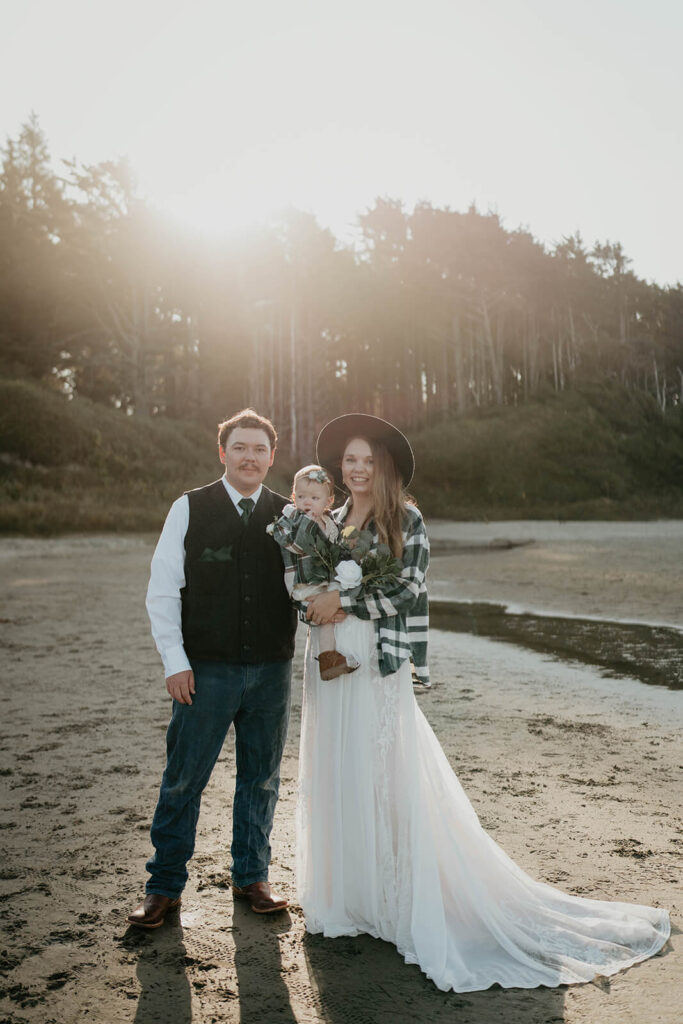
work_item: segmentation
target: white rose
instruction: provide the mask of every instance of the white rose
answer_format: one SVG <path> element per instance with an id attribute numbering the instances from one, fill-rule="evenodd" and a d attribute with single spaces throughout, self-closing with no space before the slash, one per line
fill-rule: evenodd
<path id="1" fill-rule="evenodd" d="M 361 583 L 363 573 L 359 564 L 351 559 L 347 559 L 339 562 L 336 568 L 335 580 L 340 584 L 342 590 L 352 589 Z"/>

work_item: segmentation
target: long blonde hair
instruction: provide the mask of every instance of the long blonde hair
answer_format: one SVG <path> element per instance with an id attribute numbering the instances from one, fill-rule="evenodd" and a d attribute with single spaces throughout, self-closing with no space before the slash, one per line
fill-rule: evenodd
<path id="1" fill-rule="evenodd" d="M 372 503 L 371 514 L 380 542 L 388 545 L 395 557 L 401 558 L 403 550 L 403 523 L 406 506 L 414 504 L 414 500 L 407 494 L 388 448 L 380 441 L 355 434 L 369 445 L 373 455 Z"/>

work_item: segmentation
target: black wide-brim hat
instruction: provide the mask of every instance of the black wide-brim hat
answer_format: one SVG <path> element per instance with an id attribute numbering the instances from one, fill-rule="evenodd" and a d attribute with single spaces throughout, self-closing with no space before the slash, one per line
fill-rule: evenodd
<path id="1" fill-rule="evenodd" d="M 386 420 L 368 414 L 352 413 L 340 416 L 330 421 L 321 429 L 316 444 L 316 457 L 318 464 L 333 473 L 336 485 L 343 487 L 341 461 L 346 444 L 354 438 L 363 438 L 369 441 L 376 440 L 383 443 L 391 455 L 404 487 L 408 486 L 414 474 L 414 455 L 409 442 L 401 431 Z"/>

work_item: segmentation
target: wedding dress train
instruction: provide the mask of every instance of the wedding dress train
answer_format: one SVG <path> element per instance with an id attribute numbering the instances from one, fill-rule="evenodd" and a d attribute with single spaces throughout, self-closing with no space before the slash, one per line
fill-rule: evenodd
<path id="1" fill-rule="evenodd" d="M 593 900 L 566 894 L 525 874 L 484 831 L 413 694 L 409 663 L 385 679 L 379 673 L 373 624 L 350 616 L 336 628 L 338 650 L 355 656 L 362 666 L 354 673 L 325 683 L 317 671 L 317 629 L 311 629 L 307 648 L 298 812 L 298 888 L 308 931 L 332 937 L 365 933 L 394 943 L 407 962 L 416 964 L 440 989 L 461 992 L 487 989 L 491 985 L 528 988 L 589 981 L 597 975 L 611 975 L 658 952 L 669 937 L 668 911 L 639 905 Z"/>

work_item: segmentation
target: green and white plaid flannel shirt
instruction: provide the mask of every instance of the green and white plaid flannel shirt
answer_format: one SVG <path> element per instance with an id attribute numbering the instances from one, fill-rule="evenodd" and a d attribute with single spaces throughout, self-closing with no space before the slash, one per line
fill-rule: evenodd
<path id="1" fill-rule="evenodd" d="M 425 686 L 430 686 L 428 660 L 428 596 L 425 578 L 429 563 L 429 543 L 422 515 L 415 506 L 409 505 L 404 509 L 402 571 L 396 582 L 382 589 L 364 590 L 357 598 L 342 592 L 340 596 L 342 609 L 362 619 L 374 621 L 376 633 L 380 671 L 385 676 L 397 671 L 403 661 L 411 658 L 417 678 Z M 350 507 L 350 498 L 343 506 L 332 513 L 341 531 Z M 381 543 L 372 520 L 367 527 L 374 534 L 373 549 Z"/>
<path id="2" fill-rule="evenodd" d="M 374 621 L 380 670 L 383 677 L 397 671 L 403 661 L 412 659 L 416 676 L 423 685 L 430 686 L 428 662 L 428 596 L 425 578 L 429 562 L 429 543 L 421 513 L 415 506 L 409 505 L 404 509 L 402 571 L 396 582 L 381 589 L 364 590 L 356 597 L 342 591 L 340 597 L 342 609 L 362 619 Z M 311 517 L 287 505 L 280 519 L 267 530 L 281 547 L 285 569 L 285 581 L 290 594 L 294 583 L 321 583 L 320 571 L 315 559 L 303 553 L 298 541 L 305 534 L 319 534 L 323 532 Z M 350 507 L 349 501 L 331 514 L 341 531 Z M 380 544 L 373 520 L 366 527 L 373 532 L 373 550 Z M 306 605 L 299 604 L 301 619 L 305 621 Z"/>
<path id="3" fill-rule="evenodd" d="M 321 526 L 309 515 L 297 509 L 294 504 L 286 504 L 279 518 L 272 524 L 267 527 L 267 531 L 281 548 L 285 570 L 285 585 L 290 595 L 295 584 L 316 584 L 328 582 L 328 576 L 321 571 L 320 564 L 316 559 L 305 553 L 301 546 L 302 539 L 307 537 L 327 542 L 328 538 Z M 305 605 L 301 619 L 305 620 Z"/>

